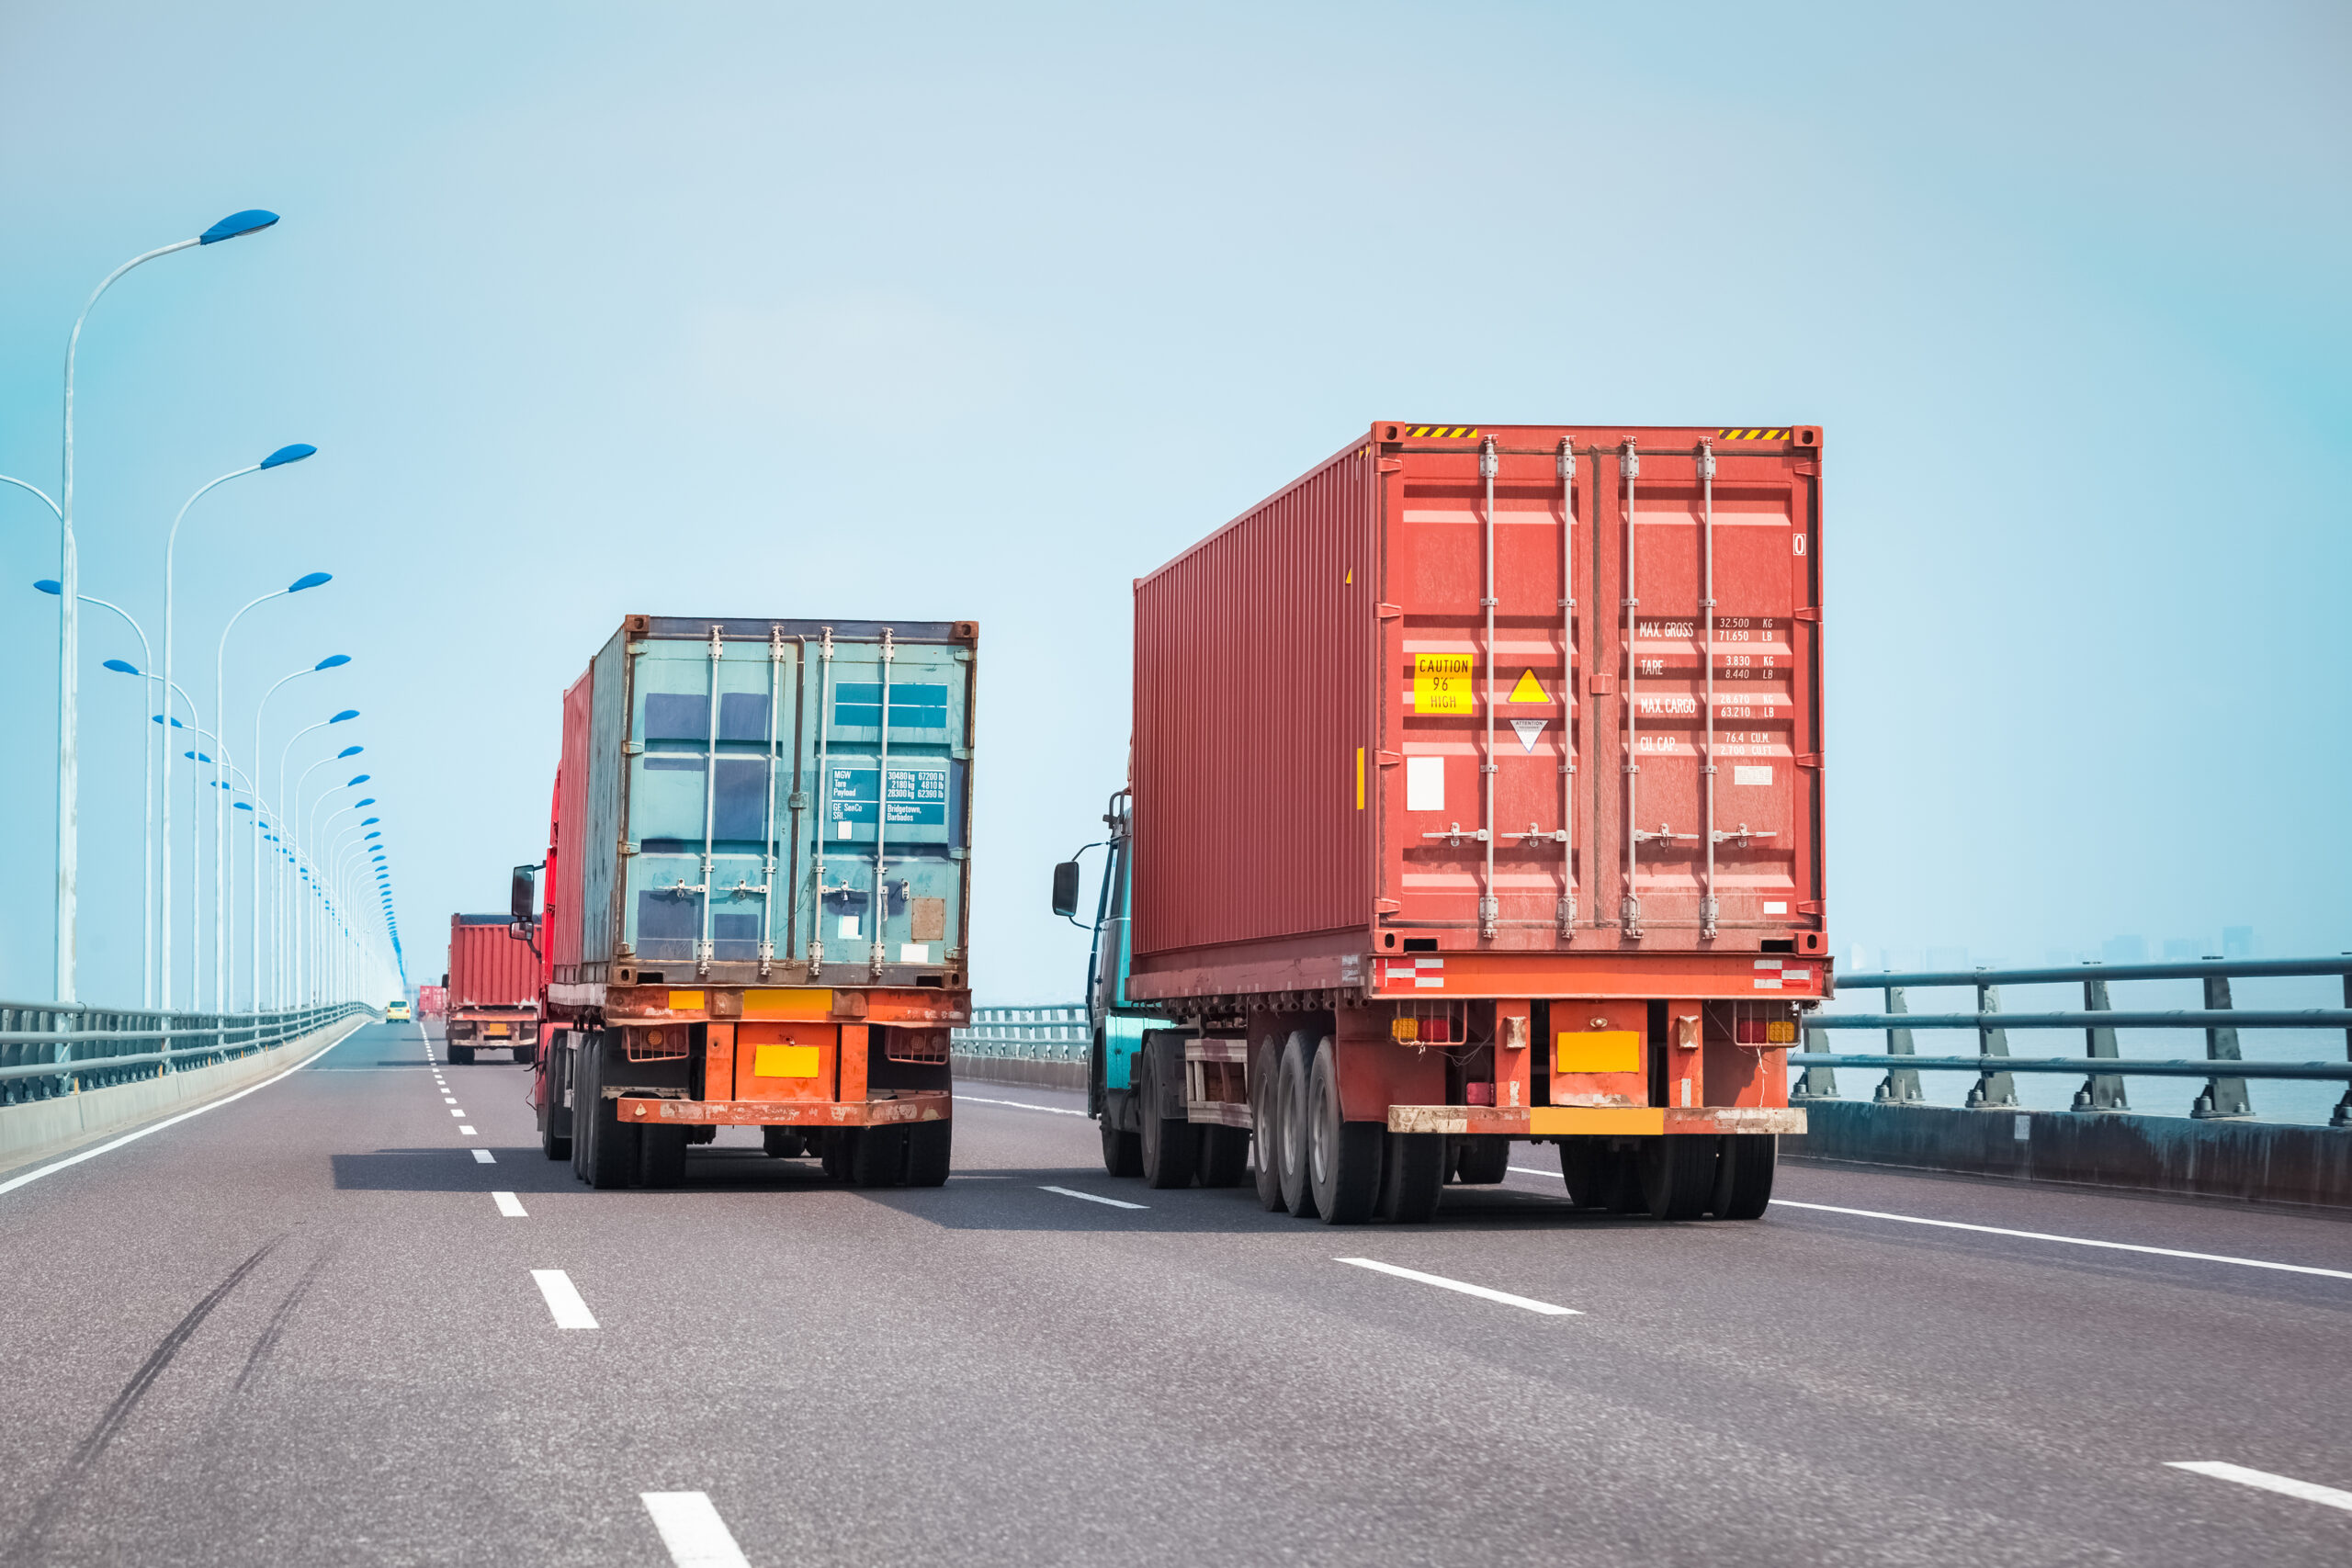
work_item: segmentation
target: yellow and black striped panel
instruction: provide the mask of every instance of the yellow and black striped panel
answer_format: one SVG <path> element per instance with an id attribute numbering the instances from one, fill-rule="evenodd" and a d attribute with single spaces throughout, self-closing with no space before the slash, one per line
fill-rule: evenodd
<path id="1" fill-rule="evenodd" d="M 1453 439 L 1477 437 L 1480 433 L 1476 426 L 1418 425 L 1407 427 L 1405 434 L 1409 438 L 1442 438 Z"/>
<path id="2" fill-rule="evenodd" d="M 1786 439 L 1792 433 L 1788 427 L 1739 427 L 1719 429 L 1717 434 L 1718 440 L 1761 440 Z"/>

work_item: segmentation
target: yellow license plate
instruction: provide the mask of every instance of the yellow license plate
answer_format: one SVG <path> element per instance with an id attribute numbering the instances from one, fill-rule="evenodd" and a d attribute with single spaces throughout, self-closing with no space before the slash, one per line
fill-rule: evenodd
<path id="1" fill-rule="evenodd" d="M 753 1071 L 755 1077 L 808 1079 L 817 1077 L 820 1067 L 820 1049 L 812 1045 L 779 1044 L 760 1044 L 755 1047 Z"/>
<path id="2" fill-rule="evenodd" d="M 489 1035 L 506 1035 L 509 1032 L 508 1025 L 501 1023 L 492 1023 L 485 1026 L 485 1033 Z"/>

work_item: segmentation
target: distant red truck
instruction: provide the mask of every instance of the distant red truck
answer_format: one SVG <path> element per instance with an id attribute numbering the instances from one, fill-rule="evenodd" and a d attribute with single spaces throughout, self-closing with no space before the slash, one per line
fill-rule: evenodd
<path id="1" fill-rule="evenodd" d="M 447 1016 L 447 986 L 419 986 L 415 1011 L 418 1019 L 439 1018 Z"/>
<path id="2" fill-rule="evenodd" d="M 512 933 L 508 914 L 453 914 L 449 940 L 450 970 L 445 977 L 445 1034 L 452 1064 L 470 1063 L 477 1049 L 512 1049 L 515 1063 L 532 1063 L 537 1038 L 539 963 L 528 942 Z"/>

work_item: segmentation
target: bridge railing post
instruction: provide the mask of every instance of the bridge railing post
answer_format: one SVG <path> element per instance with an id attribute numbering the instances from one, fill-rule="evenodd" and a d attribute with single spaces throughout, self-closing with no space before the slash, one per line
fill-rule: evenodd
<path id="1" fill-rule="evenodd" d="M 2093 1073 L 2086 1077 L 2084 1087 L 2075 1096 L 2073 1109 L 2079 1111 L 2120 1111 L 2128 1109 L 2124 1080 L 2120 1075 Z M 2112 1059 L 2120 1057 L 2116 1031 L 2110 1027 L 2094 1026 L 2086 1029 L 2086 1055 L 2092 1059 Z M 2112 1011 L 2107 980 L 2086 977 L 2083 984 L 2086 1011 Z"/>
<path id="2" fill-rule="evenodd" d="M 1922 1102 L 1924 1097 L 1917 1068 L 1894 1067 L 1890 1069 L 1873 1096 L 1877 1103 L 1914 1104 Z M 1888 1055 L 1916 1055 L 1913 1033 L 1908 1028 L 1891 1027 L 1886 1031 Z M 1906 992 L 1902 987 L 1884 987 L 1885 1010 L 1891 1014 L 1908 1013 Z"/>
<path id="3" fill-rule="evenodd" d="M 1981 1072 L 1978 1083 L 1971 1089 L 1966 1103 L 1969 1108 L 2001 1110 L 2013 1108 L 2018 1104 L 2014 1075 L 1987 1068 Z M 1979 1019 L 1980 1056 L 1990 1058 L 2009 1056 L 2005 1029 L 1986 1025 Z M 1976 987 L 1978 1014 L 1996 1014 L 2001 1011 L 1998 987 L 1980 980 Z"/>
<path id="4" fill-rule="evenodd" d="M 2190 1111 L 2192 1117 L 2202 1119 L 2240 1118 L 2253 1115 L 2245 1078 L 2217 1077 L 2210 1079 Z M 2242 1060 L 2236 1028 L 2222 1027 L 2206 1029 L 2207 1059 L 2218 1061 Z M 2233 1008 L 2228 976 L 2206 976 L 2202 981 L 2205 1008 L 2211 1011 Z"/>
<path id="5" fill-rule="evenodd" d="M 1791 1089 L 1790 1099 L 1792 1103 L 1815 1100 L 1834 1100 L 1838 1098 L 1834 1067 L 1821 1065 L 1804 1066 L 1796 1085 Z M 1826 1049 L 1822 1038 L 1822 1032 L 1809 1028 L 1804 1032 L 1807 1053 L 1821 1053 Z"/>
<path id="6" fill-rule="evenodd" d="M 2346 1091 L 2334 1109 L 2330 1122 L 2332 1127 L 2342 1129 L 2352 1128 L 2352 1086 L 2347 1086 Z M 2346 973 L 2341 979 L 2346 1010 L 2352 1010 L 2352 973 Z M 2346 1030 L 2346 1059 L 2352 1061 L 2352 1027 Z"/>

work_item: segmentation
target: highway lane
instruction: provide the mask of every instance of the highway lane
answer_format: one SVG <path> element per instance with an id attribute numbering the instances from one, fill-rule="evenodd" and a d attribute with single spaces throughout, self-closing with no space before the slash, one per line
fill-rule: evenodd
<path id="1" fill-rule="evenodd" d="M 695 1153 L 684 1191 L 592 1193 L 538 1154 L 515 1067 L 432 1064 L 413 1026 L 370 1026 L 310 1067 L 232 1104 L 0 1197 L 9 1421 L 0 1430 L 0 1562 L 663 1563 L 673 1559 L 642 1494 L 701 1494 L 750 1562 L 2326 1562 L 2352 1555 L 2352 1511 L 2165 1467 L 2199 1460 L 2352 1488 L 2352 1448 L 2336 1432 L 2351 1379 L 2352 1281 L 1786 1209 L 1754 1225 L 1669 1224 L 1568 1213 L 1544 1174 L 1451 1193 L 1435 1224 L 1340 1230 L 1261 1213 L 1249 1190 L 1158 1192 L 1104 1177 L 1074 1096 L 967 1085 L 954 1179 L 940 1190 L 857 1192 L 741 1141 Z M 2352 1270 L 2352 1228 L 2335 1221 L 1815 1168 L 1784 1168 L 1781 1196 L 1818 1203 Z M 1556 1316 L 1336 1260 L 1361 1258 L 1575 1311 Z M 560 1270 L 597 1327 L 560 1328 L 533 1271 Z"/>

